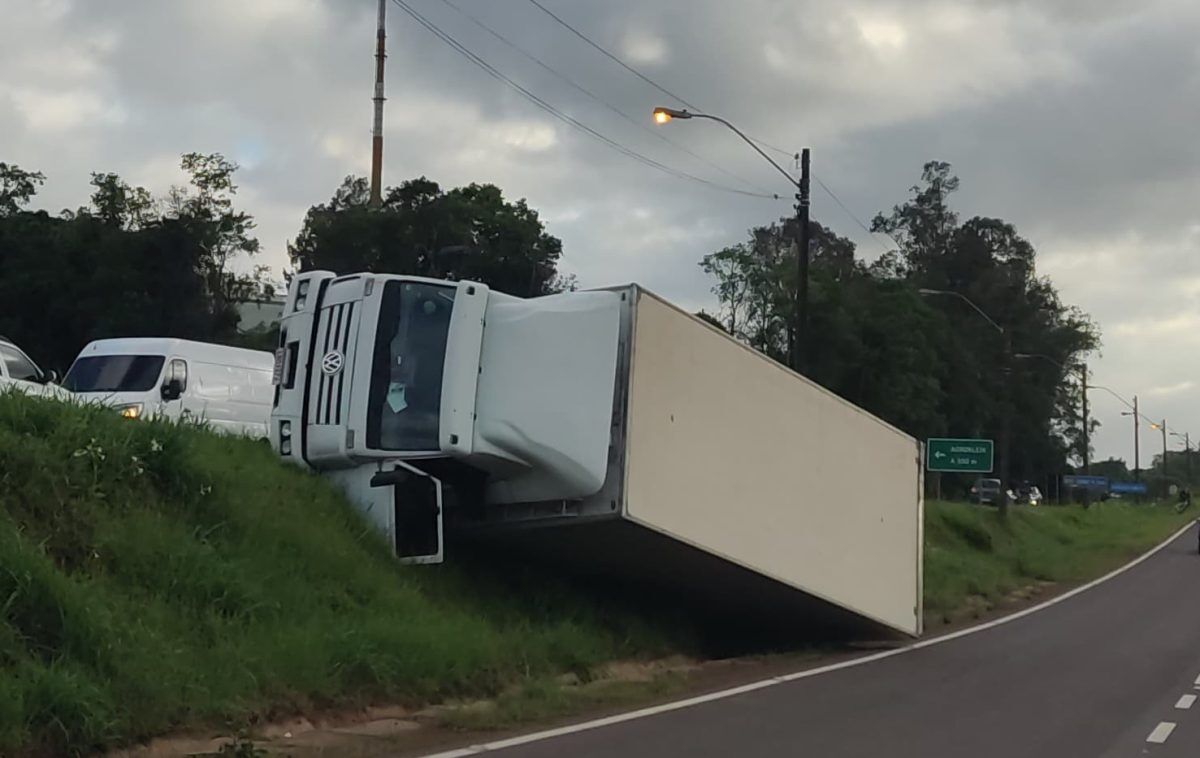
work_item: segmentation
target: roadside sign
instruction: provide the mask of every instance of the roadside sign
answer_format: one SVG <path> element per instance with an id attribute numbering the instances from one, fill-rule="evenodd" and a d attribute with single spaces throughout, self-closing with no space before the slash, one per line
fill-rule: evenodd
<path id="1" fill-rule="evenodd" d="M 1107 492 L 1109 488 L 1109 481 L 1107 477 L 1099 476 L 1071 475 L 1064 475 L 1062 478 L 1063 487 L 1095 490 Z"/>
<path id="2" fill-rule="evenodd" d="M 1148 493 L 1148 488 L 1146 483 L 1142 482 L 1117 482 L 1115 481 L 1110 483 L 1110 492 L 1120 494 L 1127 494 L 1144 495 Z"/>
<path id="3" fill-rule="evenodd" d="M 926 443 L 926 469 L 933 472 L 952 472 L 989 473 L 993 471 L 994 449 L 993 440 L 979 439 L 931 438 Z"/>

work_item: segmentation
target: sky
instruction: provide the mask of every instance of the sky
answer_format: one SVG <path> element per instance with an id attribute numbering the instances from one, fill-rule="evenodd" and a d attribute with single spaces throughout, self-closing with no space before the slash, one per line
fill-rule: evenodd
<path id="1" fill-rule="evenodd" d="M 926 160 L 948 160 L 962 181 L 953 203 L 964 218 L 981 214 L 1011 221 L 1038 249 L 1038 271 L 1052 278 L 1065 301 L 1091 314 L 1103 332 L 1103 349 L 1089 357 L 1093 381 L 1127 398 L 1138 393 L 1144 413 L 1200 438 L 1200 138 L 1200 4 L 1190 0 L 710 0 L 539 0 L 545 7 L 675 95 L 783 151 L 771 155 L 791 169 L 785 154 L 810 146 L 814 173 L 850 211 L 814 186 L 813 217 L 856 241 L 868 260 L 885 247 L 859 225 L 905 198 Z M 86 204 L 90 171 L 112 171 L 159 194 L 183 180 L 177 164 L 184 151 L 220 152 L 240 163 L 238 205 L 256 217 L 265 262 L 281 277 L 306 208 L 328 199 L 345 175 L 369 173 L 376 0 L 0 0 L 0 160 L 47 174 L 35 206 L 54 210 Z M 710 282 L 697 266 L 704 254 L 744 239 L 748 229 L 791 213 L 790 185 L 734 135 L 715 124 L 695 120 L 653 127 L 651 109 L 679 103 L 613 62 L 526 0 L 405 0 L 410 6 L 482 60 L 573 120 L 677 173 L 648 166 L 539 108 L 426 30 L 393 3 L 389 3 L 384 179 L 389 186 L 423 174 L 449 188 L 471 182 L 495 182 L 510 199 L 525 198 L 565 246 L 561 268 L 587 287 L 635 281 L 688 308 L 715 307 Z M 1097 456 L 1132 458 L 1133 428 L 1117 398 L 1093 391 Z M 1159 433 L 1142 426 L 1143 462 L 1162 447 Z"/>

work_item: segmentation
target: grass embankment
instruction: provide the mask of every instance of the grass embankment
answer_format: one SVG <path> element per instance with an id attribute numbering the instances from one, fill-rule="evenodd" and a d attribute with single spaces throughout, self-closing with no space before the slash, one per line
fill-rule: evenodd
<path id="1" fill-rule="evenodd" d="M 493 695 L 513 685 L 573 673 L 586 679 L 598 665 L 615 659 L 658 656 L 676 647 L 648 623 L 585 599 L 539 578 L 470 576 L 452 566 L 411 568 L 396 564 L 385 545 L 321 479 L 279 464 L 265 443 L 214 437 L 197 429 L 154 423 L 130 423 L 103 409 L 70 407 L 13 396 L 0 396 L 0 756 L 34 752 L 63 755 L 115 745 L 195 725 L 242 725 L 253 717 L 383 701 L 414 704 Z"/>
<path id="2" fill-rule="evenodd" d="M 927 502 L 925 524 L 925 615 L 928 628 L 979 615 L 1025 589 L 1042 583 L 1071 584 L 1097 577 L 1150 548 L 1197 515 L 1191 510 L 1179 515 L 1170 505 L 1140 505 L 1111 501 L 1093 504 L 1087 511 L 1078 506 L 1010 507 L 1008 519 L 1001 519 L 995 508 L 943 502 Z"/>
<path id="3" fill-rule="evenodd" d="M 684 685 L 668 678 L 637 684 L 601 680 L 580 688 L 559 686 L 564 677 L 587 682 L 613 660 L 657 657 L 697 649 L 686 621 L 647 617 L 529 570 L 400 566 L 384 543 L 321 479 L 281 464 L 263 443 L 215 437 L 198 429 L 120 419 L 110 412 L 0 395 L 0 755 L 70 755 L 203 725 L 236 729 L 257 719 L 382 702 L 412 705 L 496 697 L 492 709 L 452 711 L 444 723 L 465 728 L 505 726 L 587 708 L 637 700 Z M 1015 512 L 1006 524 L 988 509 L 932 502 L 927 509 L 926 606 L 931 619 L 958 617 L 1036 580 L 1068 582 L 1096 575 L 1152 544 L 1188 518 L 1169 510 L 1103 504 L 1090 510 L 1048 508 Z"/>

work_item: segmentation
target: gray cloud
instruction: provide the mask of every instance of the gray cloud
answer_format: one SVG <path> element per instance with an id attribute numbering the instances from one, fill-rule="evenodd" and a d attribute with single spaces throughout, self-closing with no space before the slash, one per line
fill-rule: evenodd
<path id="1" fill-rule="evenodd" d="M 1200 6 L 1183 0 L 1131 3 L 1114 0 L 744 0 L 681 0 L 543 3 L 686 99 L 789 151 L 808 144 L 814 150 L 814 170 L 862 220 L 902 199 L 927 159 L 950 160 L 964 182 L 957 204 L 962 213 L 1004 217 L 1032 238 L 1065 298 L 1093 314 L 1106 332 L 1104 353 L 1093 365 L 1098 380 L 1128 394 L 1141 391 L 1149 414 L 1199 425 L 1191 374 L 1200 318 L 1200 210 L 1200 147 L 1192 134 L 1200 117 Z M 179 179 L 178 154 L 191 150 L 219 150 L 241 162 L 242 205 L 258 217 L 265 261 L 280 269 L 307 206 L 326 199 L 344 175 L 368 169 L 374 6 L 372 0 L 113 0 L 0 0 L 0 159 L 43 170 L 51 178 L 39 202 L 52 210 L 85 202 L 89 170 L 111 170 L 160 192 Z M 393 183 L 422 173 L 446 185 L 490 180 L 539 209 L 565 245 L 564 269 L 578 273 L 585 286 L 636 280 L 692 308 L 710 304 L 709 285 L 696 265 L 704 253 L 741 239 L 748 228 L 790 212 L 789 186 L 732 135 L 707 122 L 675 123 L 657 132 L 747 181 L 745 185 L 614 115 L 496 41 L 438 0 L 407 0 L 472 50 L 567 113 L 647 156 L 716 182 L 765 188 L 786 196 L 775 202 L 726 193 L 650 170 L 538 110 L 390 7 L 385 179 Z M 523 1 L 453 0 L 617 108 L 644 122 L 655 105 L 676 103 L 613 65 Z M 1100 453 L 1130 456 L 1130 432 L 1104 395 L 1096 397 Z M 817 188 L 814 213 L 874 256 L 882 247 Z"/>

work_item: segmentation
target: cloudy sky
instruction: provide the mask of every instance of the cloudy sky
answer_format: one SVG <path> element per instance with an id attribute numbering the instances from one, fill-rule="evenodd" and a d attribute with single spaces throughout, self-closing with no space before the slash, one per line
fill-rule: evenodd
<path id="1" fill-rule="evenodd" d="M 688 102 L 733 120 L 753 135 L 788 151 L 811 146 L 815 172 L 862 221 L 903 198 L 927 159 L 949 160 L 963 181 L 956 203 L 962 214 L 1000 216 L 1016 225 L 1039 249 L 1040 272 L 1052 276 L 1066 300 L 1092 313 L 1104 331 L 1104 348 L 1092 361 L 1094 380 L 1126 396 L 1140 394 L 1144 411 L 1200 438 L 1200 137 L 1200 4 L 1192 0 L 610 0 L 540 0 L 545 6 Z M 0 0 L 0 160 L 43 171 L 49 178 L 37 204 L 53 210 L 85 203 L 89 171 L 113 171 L 158 193 L 179 180 L 179 153 L 217 150 L 240 162 L 240 205 L 258 218 L 265 261 L 280 271 L 307 206 L 327 199 L 344 175 L 368 172 L 375 0 Z M 702 254 L 741 239 L 748 228 L 789 212 L 790 203 L 734 193 L 646 166 L 540 110 L 429 33 L 393 4 L 388 9 L 389 46 L 384 173 L 388 184 L 423 174 L 448 186 L 474 181 L 493 182 L 541 211 L 551 232 L 564 240 L 564 267 L 586 287 L 636 280 L 687 307 L 711 306 L 710 285 L 696 265 Z M 723 187 L 788 195 L 786 182 L 728 132 L 702 121 L 649 129 L 648 114 L 670 99 L 601 55 L 525 0 L 452 0 L 454 4 L 604 102 L 599 103 L 534 63 L 441 0 L 406 2 L 491 65 L 573 118 L 646 157 Z M 1132 458 L 1132 432 L 1118 402 L 1099 390 L 1092 400 L 1099 421 L 1098 454 Z M 857 241 L 867 258 L 883 247 L 816 187 L 814 216 Z M 1143 428 L 1143 450 L 1161 449 L 1157 433 Z"/>

